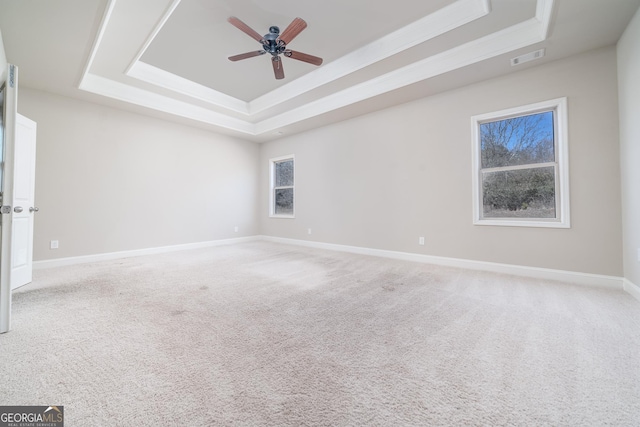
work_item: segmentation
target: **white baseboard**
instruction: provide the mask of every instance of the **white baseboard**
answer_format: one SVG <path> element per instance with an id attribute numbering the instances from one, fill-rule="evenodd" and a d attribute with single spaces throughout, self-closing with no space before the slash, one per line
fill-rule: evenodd
<path id="1" fill-rule="evenodd" d="M 637 285 L 628 280 L 629 279 L 624 278 L 623 281 L 623 287 L 626 292 L 630 294 L 639 301 L 640 301 L 640 286 Z"/>
<path id="2" fill-rule="evenodd" d="M 259 236 L 263 240 L 273 242 L 352 253 L 409 261 L 485 271 L 544 279 L 561 281 L 576 284 L 622 290 L 623 286 L 623 279 L 619 277 L 550 269 L 488 262 L 426 255 L 361 247 L 343 245 L 284 238 L 268 236 Z"/>
<path id="3" fill-rule="evenodd" d="M 260 238 L 256 236 L 244 237 L 192 243 L 134 250 L 105 253 L 91 255 L 36 261 L 33 264 L 34 270 L 73 265 L 85 263 L 104 261 L 131 257 L 157 254 L 178 251 L 195 249 L 225 245 L 254 241 Z"/>
<path id="4" fill-rule="evenodd" d="M 139 256 L 149 255 L 255 241 L 260 240 L 293 245 L 387 258 L 408 261 L 484 271 L 566 282 L 570 283 L 611 289 L 624 290 L 640 301 L 640 287 L 621 277 L 610 276 L 568 271 L 489 262 L 435 256 L 370 248 L 327 243 L 259 235 L 244 237 L 177 245 L 118 252 L 37 261 L 33 263 L 34 269 L 41 269 Z"/>

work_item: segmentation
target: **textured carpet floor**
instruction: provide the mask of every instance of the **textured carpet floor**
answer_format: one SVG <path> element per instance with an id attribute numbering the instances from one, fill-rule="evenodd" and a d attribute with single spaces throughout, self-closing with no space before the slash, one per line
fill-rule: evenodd
<path id="1" fill-rule="evenodd" d="M 259 242 L 36 271 L 34 283 L 14 292 L 13 331 L 0 336 L 0 405 L 65 405 L 66 426 L 577 426 L 640 426 L 640 303 L 625 293 L 552 282 Z"/>

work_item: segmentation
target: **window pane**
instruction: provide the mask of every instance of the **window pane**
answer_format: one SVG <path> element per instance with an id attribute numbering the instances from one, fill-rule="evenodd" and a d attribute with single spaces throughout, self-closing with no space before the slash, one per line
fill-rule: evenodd
<path id="1" fill-rule="evenodd" d="M 288 186 L 294 186 L 294 164 L 293 160 L 285 160 L 287 161 L 277 162 L 274 164 L 275 172 L 275 187 Z"/>
<path id="2" fill-rule="evenodd" d="M 275 201 L 274 212 L 277 215 L 293 215 L 293 197 L 294 191 L 291 187 L 286 189 L 276 189 L 274 196 Z"/>
<path id="3" fill-rule="evenodd" d="M 481 168 L 487 168 L 500 167 L 549 162 L 555 161 L 553 118 L 553 111 L 547 112 L 484 123 L 480 124 L 481 152 Z"/>
<path id="4" fill-rule="evenodd" d="M 550 167 L 483 173 L 483 218 L 556 218 L 555 203 L 555 167 Z"/>

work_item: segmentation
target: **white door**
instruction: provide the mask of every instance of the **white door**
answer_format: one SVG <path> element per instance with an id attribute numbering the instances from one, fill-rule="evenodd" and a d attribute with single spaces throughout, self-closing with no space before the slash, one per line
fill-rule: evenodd
<path id="1" fill-rule="evenodd" d="M 32 278 L 33 244 L 34 214 L 37 209 L 34 204 L 35 190 L 36 131 L 36 123 L 18 113 L 16 124 L 16 134 L 14 150 L 14 160 L 12 218 L 11 280 L 11 290 L 31 282 Z"/>
<path id="2" fill-rule="evenodd" d="M 3 90 L 3 111 L 2 128 L 3 128 L 1 173 L 2 205 L 0 217 L 1 242 L 0 247 L 0 333 L 6 332 L 10 329 L 11 309 L 11 290 L 30 282 L 32 277 L 33 231 L 34 214 L 37 210 L 34 205 L 35 175 L 35 155 L 36 123 L 17 114 L 17 67 L 10 64 L 7 81 Z"/>

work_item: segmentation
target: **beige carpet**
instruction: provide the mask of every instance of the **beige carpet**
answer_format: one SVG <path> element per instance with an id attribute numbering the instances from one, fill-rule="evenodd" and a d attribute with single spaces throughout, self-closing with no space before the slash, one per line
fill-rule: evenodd
<path id="1" fill-rule="evenodd" d="M 14 293 L 13 331 L 0 336 L 0 405 L 64 405 L 66 426 L 577 426 L 640 426 L 640 302 L 621 292 L 261 242 L 253 243 L 36 271 L 34 283 Z"/>

